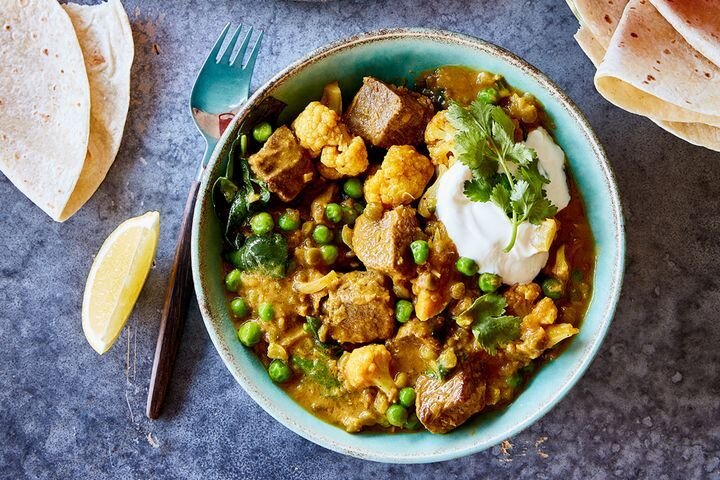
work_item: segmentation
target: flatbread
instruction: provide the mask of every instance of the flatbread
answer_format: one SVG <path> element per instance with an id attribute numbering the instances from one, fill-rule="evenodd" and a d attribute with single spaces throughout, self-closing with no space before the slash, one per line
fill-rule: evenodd
<path id="1" fill-rule="evenodd" d="M 720 152 L 720 128 L 700 123 L 691 123 L 669 122 L 658 121 L 651 118 L 657 125 L 674 135 L 692 144 Z"/>
<path id="2" fill-rule="evenodd" d="M 110 0 L 106 3 L 90 6 L 68 4 L 64 6 L 74 26 L 83 54 L 90 85 L 91 104 L 90 115 L 90 131 L 87 153 L 82 171 L 71 197 L 58 220 L 64 221 L 78 211 L 91 197 L 103 181 L 117 154 L 123 134 L 130 98 L 130 72 L 134 54 L 134 47 L 130 23 L 120 0 Z"/>
<path id="3" fill-rule="evenodd" d="M 720 151 L 720 128 L 700 123 L 666 122 L 651 118 L 649 119 L 665 130 L 678 137 L 692 144 L 710 149 L 716 151 Z M 600 64 L 605 54 L 603 47 L 600 44 L 592 35 L 588 28 L 581 26 L 575 36 L 577 42 L 596 67 Z"/>
<path id="4" fill-rule="evenodd" d="M 81 49 L 69 17 L 56 0 L 0 0 L 0 120 L 0 169 L 11 182 L 34 203 L 54 219 L 58 219 L 74 188 L 84 163 L 88 143 L 90 108 L 90 89 Z"/>
<path id="5" fill-rule="evenodd" d="M 581 48 L 591 61 L 596 68 L 602 61 L 605 55 L 605 50 L 592 34 L 592 33 L 586 26 L 581 25 L 574 37 Z"/>
<path id="6" fill-rule="evenodd" d="M 716 0 L 650 0 L 658 11 L 684 38 L 693 47 L 716 65 L 720 66 L 720 1 Z"/>
<path id="7" fill-rule="evenodd" d="M 647 0 L 632 0 L 628 5 L 595 76 L 595 86 L 607 100 L 628 111 L 665 121 L 699 123 L 705 123 L 720 127 L 720 68 L 698 53 Z"/>
<path id="8" fill-rule="evenodd" d="M 566 0 L 582 25 L 586 27 L 599 44 L 606 50 L 621 18 L 628 0 Z"/>

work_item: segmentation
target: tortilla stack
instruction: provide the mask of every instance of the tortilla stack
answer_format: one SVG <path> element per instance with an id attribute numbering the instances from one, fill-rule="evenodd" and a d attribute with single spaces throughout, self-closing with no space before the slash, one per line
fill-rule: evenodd
<path id="1" fill-rule="evenodd" d="M 720 67 L 712 59 L 712 52 L 718 53 L 719 5 L 707 0 L 692 0 L 685 2 L 674 2 L 670 0 L 653 0 L 616 1 L 578 0 L 571 6 L 582 23 L 575 37 L 581 47 L 598 69 L 595 80 L 599 92 L 609 100 L 624 109 L 647 116 L 662 128 L 691 143 L 720 151 Z M 702 55 L 708 48 L 712 51 L 710 55 Z M 607 35 L 614 24 L 618 28 Z"/>
<path id="2" fill-rule="evenodd" d="M 58 220 L 74 189 L 85 161 L 90 127 L 90 87 L 81 49 L 70 18 L 56 0 L 28 0 L 24 2 L 0 0 L 0 67 L 2 71 L 0 78 L 0 169 L 15 186 L 52 218 Z"/>
<path id="3" fill-rule="evenodd" d="M 103 181 L 115 158 L 120 146 L 128 110 L 130 97 L 130 72 L 134 54 L 134 47 L 131 30 L 127 15 L 119 0 L 110 0 L 106 3 L 92 6 L 83 6 L 71 3 L 64 6 L 75 28 L 84 56 L 84 60 L 89 79 L 91 100 L 90 117 L 90 131 L 87 152 L 82 171 L 72 194 L 59 217 L 59 221 L 64 221 L 78 211 L 91 197 Z"/>

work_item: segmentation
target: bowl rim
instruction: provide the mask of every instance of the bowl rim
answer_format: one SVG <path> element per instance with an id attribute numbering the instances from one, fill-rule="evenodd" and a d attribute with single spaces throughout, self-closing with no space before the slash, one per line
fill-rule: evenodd
<path id="1" fill-rule="evenodd" d="M 339 39 L 312 51 L 285 67 L 254 92 L 242 106 L 218 142 L 203 173 L 193 216 L 191 246 L 192 274 L 199 308 L 207 331 L 224 364 L 245 391 L 257 404 L 277 421 L 298 435 L 318 445 L 339 453 L 367 460 L 389 463 L 426 463 L 450 460 L 483 451 L 520 432 L 536 422 L 552 409 L 576 384 L 594 360 L 612 321 L 620 295 L 623 281 L 626 254 L 625 225 L 616 179 L 600 141 L 582 112 L 560 87 L 535 66 L 511 52 L 490 42 L 464 34 L 446 30 L 426 28 L 394 28 L 376 30 Z M 227 145 L 232 133 L 257 102 L 277 85 L 320 60 L 335 53 L 373 42 L 410 38 L 422 39 L 472 47 L 499 58 L 533 78 L 547 91 L 553 95 L 582 131 L 594 154 L 594 160 L 603 172 L 608 192 L 615 234 L 614 238 L 617 255 L 612 266 L 609 290 L 610 294 L 601 313 L 601 322 L 598 333 L 581 355 L 579 364 L 552 397 L 537 409 L 525 420 L 506 430 L 501 438 L 490 438 L 464 448 L 451 447 L 426 454 L 405 455 L 394 453 L 378 454 L 347 445 L 285 420 L 269 398 L 256 394 L 250 386 L 250 381 L 234 363 L 235 357 L 222 346 L 222 336 L 213 325 L 208 297 L 204 290 L 199 247 L 199 237 L 203 222 L 201 216 L 202 206 L 208 193 L 209 180 L 217 162 Z"/>

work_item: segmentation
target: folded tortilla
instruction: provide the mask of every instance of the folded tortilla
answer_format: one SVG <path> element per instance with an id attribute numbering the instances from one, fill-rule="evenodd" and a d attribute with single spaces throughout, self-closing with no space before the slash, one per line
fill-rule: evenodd
<path id="1" fill-rule="evenodd" d="M 700 123 L 663 122 L 651 118 L 651 120 L 664 129 L 674 135 L 692 144 L 720 152 L 720 128 Z"/>
<path id="2" fill-rule="evenodd" d="M 716 0 L 650 0 L 658 11 L 684 38 L 690 45 L 716 65 L 720 66 L 720 2 Z"/>
<path id="3" fill-rule="evenodd" d="M 651 118 L 649 119 L 662 128 L 674 135 L 692 144 L 704 147 L 716 151 L 720 151 L 720 128 L 700 123 L 666 122 Z M 589 29 L 582 24 L 575 36 L 577 42 L 596 67 L 602 62 L 605 52 L 601 44 L 593 36 Z"/>
<path id="4" fill-rule="evenodd" d="M 0 63 L 2 70 L 0 77 L 0 169 L 11 182 L 33 202 L 54 219 L 58 220 L 74 189 L 83 166 L 88 144 L 90 109 L 90 89 L 82 52 L 69 17 L 56 0 L 26 0 L 22 1 L 3 1 L 0 19 Z"/>
<path id="5" fill-rule="evenodd" d="M 665 121 L 689 123 L 704 123 L 720 127 L 720 91 L 717 87 L 720 80 L 720 68 L 694 49 L 647 0 L 632 0 L 627 6 L 607 49 L 605 57 L 599 66 L 595 78 L 596 88 L 607 100 L 628 111 Z"/>
<path id="6" fill-rule="evenodd" d="M 78 211 L 91 197 L 103 181 L 119 150 L 128 110 L 130 97 L 130 72 L 134 54 L 134 47 L 131 29 L 126 12 L 119 0 L 110 0 L 106 3 L 90 6 L 71 4 L 63 5 L 73 24 L 83 52 L 85 65 L 89 79 L 91 100 L 89 140 L 84 164 L 75 188 L 72 194 L 59 217 L 59 221 L 64 221 Z"/>
<path id="7" fill-rule="evenodd" d="M 628 0 L 566 0 L 582 25 L 586 27 L 598 43 L 606 50 L 621 18 Z"/>
<path id="8" fill-rule="evenodd" d="M 582 24 L 574 36 L 574 37 L 581 48 L 591 61 L 595 67 L 598 67 L 605 55 L 605 49 L 593 35 L 589 28 L 583 25 Z"/>

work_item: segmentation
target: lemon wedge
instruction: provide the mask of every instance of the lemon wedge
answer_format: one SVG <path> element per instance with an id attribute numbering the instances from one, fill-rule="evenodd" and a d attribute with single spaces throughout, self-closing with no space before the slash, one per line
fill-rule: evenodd
<path id="1" fill-rule="evenodd" d="M 158 212 L 149 212 L 141 216 L 132 218 L 119 225 L 104 242 L 92 265 L 85 286 L 82 309 L 82 327 L 87 340 L 96 352 L 103 354 L 112 346 L 120 334 L 136 302 L 153 262 L 158 241 L 160 216 Z"/>

